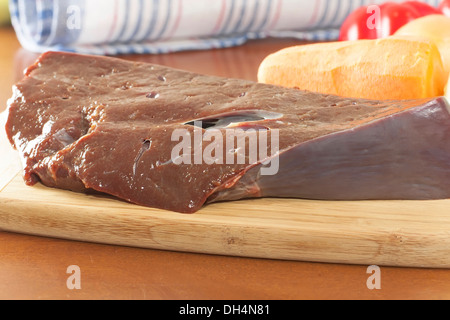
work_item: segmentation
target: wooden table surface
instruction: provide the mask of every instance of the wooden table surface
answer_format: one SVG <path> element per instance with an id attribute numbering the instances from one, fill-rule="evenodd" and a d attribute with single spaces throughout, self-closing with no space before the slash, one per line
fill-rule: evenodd
<path id="1" fill-rule="evenodd" d="M 257 300 L 340 299 L 450 299 L 450 270 L 380 267 L 380 277 L 381 289 L 368 289 L 367 282 L 369 277 L 368 266 L 342 265 L 229 257 L 153 250 L 87 243 L 17 234 L 0 231 L 0 299 L 154 299 Z M 208 51 L 178 53 L 155 56 L 128 56 L 124 58 L 151 62 L 202 73 L 255 80 L 258 65 L 267 54 L 298 42 L 291 40 L 266 40 L 250 42 L 240 47 Z M 11 86 L 21 75 L 24 68 L 38 56 L 21 48 L 12 29 L 3 27 L 0 31 L 0 112 L 6 108 L 6 101 L 11 95 Z M 79 266 L 81 289 L 69 289 L 67 285 L 67 268 L 72 265 Z"/>

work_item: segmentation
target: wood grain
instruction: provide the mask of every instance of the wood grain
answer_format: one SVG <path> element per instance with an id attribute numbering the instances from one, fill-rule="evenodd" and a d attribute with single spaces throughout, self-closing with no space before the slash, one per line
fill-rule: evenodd
<path id="1" fill-rule="evenodd" d="M 108 196 L 88 195 L 45 187 L 39 184 L 33 187 L 25 186 L 20 175 L 16 176 L 0 193 L 0 228 L 9 231 L 67 239 L 146 248 L 237 256 L 319 262 L 395 266 L 442 268 L 450 268 L 450 217 L 449 213 L 450 201 L 372 201 L 340 202 L 314 201 L 294 199 L 261 199 L 211 204 L 195 214 L 183 214 L 133 205 Z"/>
<path id="2" fill-rule="evenodd" d="M 47 188 L 41 185 L 26 187 L 20 175 L 21 166 L 16 153 L 10 146 L 4 135 L 4 130 L 0 130 L 0 228 L 11 231 L 49 237 L 146 248 L 236 256 L 319 262 L 416 267 L 449 268 L 450 264 L 449 228 L 450 218 L 450 202 L 446 200 L 422 202 L 416 201 L 338 202 L 328 202 L 287 199 L 263 199 L 215 204 L 206 207 L 197 214 L 187 215 L 135 206 L 110 197 L 94 196 Z M 235 55 L 231 55 L 228 64 L 223 64 L 223 58 L 235 51 L 230 49 L 216 52 L 186 53 L 178 56 L 183 61 L 173 60 L 175 56 L 135 56 L 131 58 L 178 67 L 177 63 L 187 68 L 192 65 L 192 70 L 227 76 L 233 76 L 228 69 L 216 69 L 212 67 L 243 65 Z M 255 65 L 268 52 L 275 48 L 255 46 L 251 56 Z M 254 75 L 254 66 L 241 77 L 252 79 Z M 211 55 L 220 54 L 220 63 L 212 63 Z M 249 59 L 248 51 L 243 57 Z M 30 61 L 36 57 L 30 54 Z M 194 58 L 200 61 L 192 64 Z"/>

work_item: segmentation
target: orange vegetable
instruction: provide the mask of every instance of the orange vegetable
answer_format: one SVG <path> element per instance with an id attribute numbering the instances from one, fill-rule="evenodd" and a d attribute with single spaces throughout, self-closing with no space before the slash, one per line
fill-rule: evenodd
<path id="1" fill-rule="evenodd" d="M 443 95 L 445 85 L 447 81 L 439 51 L 434 43 L 429 40 L 397 37 L 390 37 L 385 39 L 371 40 L 361 40 L 313 44 L 286 48 L 270 55 L 263 60 L 258 71 L 258 78 L 259 82 L 342 96 L 373 99 L 410 99 L 423 98 Z"/>
<path id="2" fill-rule="evenodd" d="M 394 34 L 403 37 L 409 36 L 416 37 L 422 37 L 434 42 L 439 49 L 446 74 L 450 74 L 450 17 L 442 15 L 432 15 L 412 21 L 401 28 Z"/>

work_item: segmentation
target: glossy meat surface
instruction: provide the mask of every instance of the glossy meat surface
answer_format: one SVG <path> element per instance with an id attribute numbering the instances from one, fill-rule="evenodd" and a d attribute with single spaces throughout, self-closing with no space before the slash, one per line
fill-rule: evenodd
<path id="1" fill-rule="evenodd" d="M 284 88 L 241 80 L 201 75 L 156 65 L 127 61 L 116 58 L 49 52 L 44 54 L 28 69 L 24 79 L 15 85 L 13 97 L 9 101 L 9 114 L 6 130 L 11 143 L 19 151 L 23 162 L 25 182 L 30 185 L 40 182 L 47 186 L 82 192 L 93 189 L 136 204 L 187 213 L 197 212 L 206 202 L 233 200 L 251 197 L 296 197 L 316 199 L 430 199 L 450 197 L 449 181 L 450 141 L 448 105 L 443 99 L 393 102 L 350 99 Z M 195 163 L 195 134 L 202 136 L 213 128 L 225 136 L 228 128 L 252 129 L 278 133 L 277 154 L 272 153 L 271 143 L 267 143 L 266 155 L 279 158 L 279 168 L 276 175 L 261 175 L 262 159 L 240 163 Z M 174 164 L 173 151 L 180 142 L 173 139 L 173 132 L 182 129 L 193 139 L 192 163 Z M 199 148 L 203 151 L 209 146 L 204 142 Z M 238 152 L 224 148 L 224 154 Z"/>

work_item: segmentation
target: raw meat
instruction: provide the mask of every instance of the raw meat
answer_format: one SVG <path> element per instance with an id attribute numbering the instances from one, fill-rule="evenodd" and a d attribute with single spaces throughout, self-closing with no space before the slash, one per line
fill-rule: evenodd
<path id="1" fill-rule="evenodd" d="M 94 190 L 140 205 L 186 213 L 196 212 L 207 203 L 258 197 L 289 197 L 332 200 L 403 199 L 437 199 L 450 198 L 450 117 L 447 101 L 443 98 L 409 101 L 381 101 L 350 99 L 239 80 L 202 75 L 150 64 L 126 61 L 118 58 L 50 52 L 44 54 L 26 72 L 24 79 L 15 85 L 13 96 L 9 101 L 9 112 L 6 130 L 11 143 L 20 153 L 23 163 L 25 181 L 29 186 L 39 182 L 45 185 L 79 192 Z M 235 132 L 237 140 L 246 136 L 243 157 L 238 160 L 243 148 L 226 146 L 225 139 L 229 132 Z M 249 132 L 258 134 L 258 158 L 252 157 Z M 180 148 L 182 141 L 191 143 L 190 148 Z M 205 154 L 215 155 L 214 161 L 209 161 Z M 224 138 L 223 143 L 217 143 L 221 133 Z M 205 139 L 214 132 L 215 139 Z"/>

